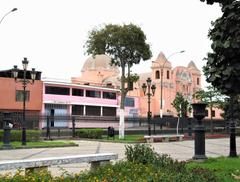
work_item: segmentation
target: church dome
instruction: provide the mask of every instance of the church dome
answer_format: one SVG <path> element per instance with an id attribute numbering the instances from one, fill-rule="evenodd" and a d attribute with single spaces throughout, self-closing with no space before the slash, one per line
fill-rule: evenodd
<path id="1" fill-rule="evenodd" d="M 102 70 L 119 72 L 118 67 L 116 66 L 112 66 L 110 65 L 111 61 L 111 58 L 109 56 L 102 54 L 101 55 L 97 55 L 93 58 L 94 57 L 89 57 L 85 62 L 82 68 L 82 72 L 89 70 L 96 70 L 100 71 Z"/>

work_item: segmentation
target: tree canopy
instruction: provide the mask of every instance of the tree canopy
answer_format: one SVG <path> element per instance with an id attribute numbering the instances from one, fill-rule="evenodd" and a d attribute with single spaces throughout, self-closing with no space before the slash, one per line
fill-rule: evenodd
<path id="1" fill-rule="evenodd" d="M 212 5 L 212 4 L 217 3 L 219 3 L 223 5 L 229 4 L 233 2 L 234 0 L 201 0 L 199 1 L 205 2 L 206 1 L 208 5 L 209 4 Z"/>
<path id="2" fill-rule="evenodd" d="M 209 37 L 212 41 L 211 47 L 213 51 L 212 53 L 208 53 L 206 66 L 204 68 L 204 72 L 207 78 L 207 81 L 212 83 L 212 85 L 228 95 L 235 94 L 235 95 L 240 93 L 240 87 L 236 83 L 240 82 L 240 61 L 239 63 L 240 55 L 240 1 L 232 0 L 206 0 L 207 4 L 212 4 L 216 2 L 221 4 L 223 15 L 214 22 L 212 24 L 213 28 L 209 32 Z M 206 1 L 202 0 L 200 1 Z"/>
<path id="3" fill-rule="evenodd" d="M 191 107 L 188 101 L 184 97 L 181 93 L 177 92 L 176 96 L 173 102 L 172 103 L 173 106 L 176 110 L 178 114 L 178 117 L 187 117 L 187 113 L 190 112 L 191 112 Z"/>
<path id="4" fill-rule="evenodd" d="M 150 49 L 150 45 L 146 43 L 146 37 L 144 33 L 139 26 L 132 24 L 117 25 L 109 24 L 99 28 L 96 28 L 89 32 L 88 40 L 85 45 L 87 49 L 86 52 L 89 54 L 95 55 L 100 54 L 104 54 L 108 55 L 111 59 L 111 64 L 121 67 L 121 92 L 120 115 L 119 134 L 119 138 L 124 138 L 124 104 L 126 95 L 128 91 L 132 84 L 130 83 L 137 80 L 139 75 L 131 75 L 131 68 L 134 64 L 138 64 L 142 60 L 147 60 L 151 58 L 152 54 Z M 126 75 L 125 68 L 128 67 Z M 127 87 L 126 83 L 127 81 Z"/>
<path id="5" fill-rule="evenodd" d="M 146 37 L 144 33 L 139 26 L 133 24 L 123 25 L 116 25 L 110 24 L 103 27 L 99 29 L 96 28 L 89 32 L 89 36 L 86 45 L 88 54 L 94 54 L 92 55 L 101 54 L 106 54 L 112 58 L 112 64 L 119 66 L 129 63 L 131 66 L 138 63 L 142 60 L 147 60 L 151 58 L 152 54 L 150 50 L 150 45 L 146 43 Z"/>
<path id="6" fill-rule="evenodd" d="M 196 91 L 193 95 L 194 98 L 198 99 L 203 102 L 209 105 L 208 106 L 208 107 L 212 108 L 210 107 L 222 108 L 224 100 L 224 95 L 222 94 L 216 89 L 212 86 L 208 86 L 206 90 L 201 89 L 201 90 Z"/>

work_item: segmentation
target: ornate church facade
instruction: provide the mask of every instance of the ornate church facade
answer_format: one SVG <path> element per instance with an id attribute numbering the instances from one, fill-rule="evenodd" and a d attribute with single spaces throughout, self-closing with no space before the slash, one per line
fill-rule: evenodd
<path id="1" fill-rule="evenodd" d="M 182 66 L 178 66 L 173 68 L 171 62 L 168 61 L 164 54 L 161 51 L 157 58 L 153 61 L 151 67 L 151 72 L 137 74 L 139 75 L 139 80 L 133 84 L 133 88 L 128 92 L 127 97 L 125 101 L 125 115 L 130 117 L 135 116 L 146 116 L 148 111 L 148 98 L 144 94 L 142 88 L 143 83 L 146 83 L 147 78 L 151 78 L 153 84 L 155 84 L 156 88 L 155 94 L 151 98 L 151 106 L 150 106 L 153 117 L 154 116 L 162 114 L 164 116 L 169 115 L 176 116 L 177 113 L 172 105 L 172 103 L 175 98 L 177 92 L 181 92 L 190 103 L 194 102 L 193 95 L 197 90 L 201 89 L 201 71 L 198 69 L 193 61 L 190 61 L 186 67 Z M 71 78 L 72 83 L 79 84 L 89 85 L 102 86 L 119 89 L 119 97 L 118 101 L 120 106 L 120 72 L 117 66 L 110 66 L 110 58 L 105 55 L 97 55 L 93 58 L 91 57 L 86 60 L 81 71 L 82 72 L 81 76 Z M 162 102 L 162 108 L 160 107 Z"/>

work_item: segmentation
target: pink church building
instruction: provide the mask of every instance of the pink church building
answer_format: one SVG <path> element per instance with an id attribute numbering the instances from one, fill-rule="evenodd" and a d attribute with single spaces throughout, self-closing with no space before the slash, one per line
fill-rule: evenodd
<path id="1" fill-rule="evenodd" d="M 147 116 L 148 109 L 147 104 L 147 96 L 144 96 L 142 89 L 142 84 L 146 82 L 147 78 L 151 78 L 152 82 L 156 87 L 155 95 L 151 97 L 151 111 L 153 116 L 160 115 L 161 95 L 161 81 L 162 83 L 162 112 L 163 116 L 169 115 L 176 116 L 177 113 L 171 103 L 172 103 L 175 98 L 177 91 L 183 94 L 187 100 L 191 103 L 195 102 L 192 97 L 195 92 L 201 88 L 201 71 L 198 69 L 193 61 L 190 61 L 186 67 L 180 66 L 173 68 L 170 62 L 166 59 L 165 55 L 161 52 L 158 56 L 152 63 L 151 68 L 151 72 L 138 74 L 140 78 L 137 82 L 133 84 L 133 90 L 129 91 L 125 103 L 125 116 L 129 117 L 140 116 Z M 105 55 L 97 55 L 93 58 L 91 57 L 86 60 L 82 68 L 80 77 L 72 77 L 71 80 L 73 84 L 97 85 L 102 86 L 108 88 L 113 88 L 120 89 L 120 72 L 117 66 L 110 66 L 110 58 Z M 214 118 L 220 118 L 220 112 L 216 111 Z M 117 109 L 117 116 L 119 113 Z M 118 97 L 118 103 L 120 100 Z"/>

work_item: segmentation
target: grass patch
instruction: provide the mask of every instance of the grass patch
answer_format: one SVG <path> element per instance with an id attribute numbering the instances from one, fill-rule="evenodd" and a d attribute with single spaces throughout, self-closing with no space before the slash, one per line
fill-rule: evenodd
<path id="1" fill-rule="evenodd" d="M 137 143 L 146 141 L 144 139 L 144 135 L 125 135 L 124 139 L 119 139 L 119 135 L 115 135 L 115 136 L 114 140 L 113 137 L 111 137 L 107 138 L 107 135 L 104 135 L 102 138 L 103 141 L 117 142 L 124 143 Z"/>
<path id="2" fill-rule="evenodd" d="M 45 141 L 31 142 L 27 142 L 27 145 L 26 146 L 22 146 L 21 142 L 15 141 L 10 143 L 13 149 L 28 148 L 39 148 L 56 147 L 63 147 L 72 146 L 76 146 L 78 145 L 73 142 L 69 141 Z M 3 144 L 1 141 L 0 143 L 1 149 Z"/>
<path id="3" fill-rule="evenodd" d="M 210 158 L 207 160 L 201 163 L 193 162 L 188 163 L 188 168 L 202 167 L 203 168 L 211 170 L 219 179 L 220 181 L 225 182 L 233 182 L 240 181 L 240 158 L 234 158 L 220 157 L 218 158 Z"/>

